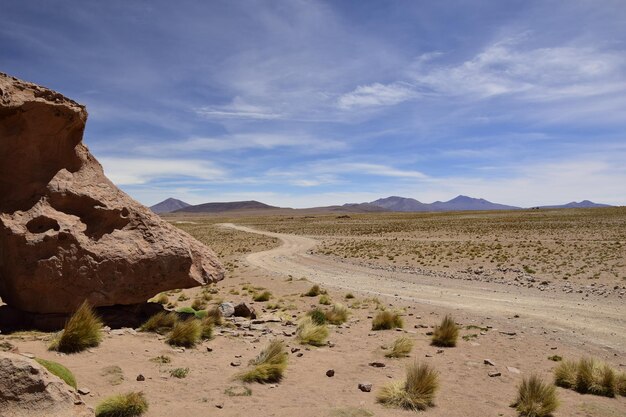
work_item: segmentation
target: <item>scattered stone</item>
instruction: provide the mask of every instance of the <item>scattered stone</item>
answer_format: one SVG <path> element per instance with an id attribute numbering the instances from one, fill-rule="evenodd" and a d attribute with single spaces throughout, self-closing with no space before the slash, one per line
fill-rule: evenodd
<path id="1" fill-rule="evenodd" d="M 507 370 L 511 373 L 517 374 L 521 374 L 521 371 L 518 369 L 514 367 L 507 366 Z"/>
<path id="2" fill-rule="evenodd" d="M 444 353 L 444 350 L 443 349 L 439 349 L 435 352 L 438 354 L 440 354 Z"/>
<path id="3" fill-rule="evenodd" d="M 20 355 L 29 359 L 33 359 L 35 358 L 35 354 L 34 356 L 33 354 L 24 352 L 25 353 L 20 353 Z"/>
<path id="4" fill-rule="evenodd" d="M 372 386 L 372 384 L 370 383 L 359 383 L 357 388 L 363 392 L 371 392 Z"/>
<path id="5" fill-rule="evenodd" d="M 373 362 L 369 363 L 369 366 L 380 368 L 382 368 L 386 366 L 384 363 L 380 362 Z"/>
<path id="6" fill-rule="evenodd" d="M 233 303 L 228 302 L 224 302 L 219 305 L 218 308 L 222 315 L 224 317 L 229 318 L 227 317 L 232 317 L 235 313 L 235 308 L 233 304 Z"/>
<path id="7" fill-rule="evenodd" d="M 488 374 L 489 377 L 497 377 L 501 376 L 501 372 L 495 371 L 490 371 Z"/>
<path id="8" fill-rule="evenodd" d="M 335 371 L 332 369 L 330 369 L 326 371 L 326 376 L 329 377 L 333 377 L 335 375 Z"/>
<path id="9" fill-rule="evenodd" d="M 215 406 L 216 408 L 221 409 L 225 406 L 224 405 L 223 403 L 216 403 Z"/>
<path id="10" fill-rule="evenodd" d="M 298 357 L 302 357 L 304 354 L 302 352 L 298 352 L 296 356 Z"/>
<path id="11" fill-rule="evenodd" d="M 515 331 L 501 331 L 498 333 L 504 334 L 502 335 L 515 336 L 517 333 Z"/>
<path id="12" fill-rule="evenodd" d="M 141 374 L 139 374 L 138 376 L 137 374 L 136 380 L 141 382 L 144 381 L 145 381 L 145 377 Z"/>
<path id="13" fill-rule="evenodd" d="M 234 367 L 238 367 L 241 366 L 241 362 L 239 361 L 233 361 L 229 364 Z"/>
<path id="14" fill-rule="evenodd" d="M 494 362 L 492 360 L 488 359 L 484 359 L 484 364 L 491 366 L 496 366 Z"/>
<path id="15" fill-rule="evenodd" d="M 90 394 L 90 389 L 89 389 L 85 387 L 79 387 L 78 386 L 77 391 L 80 395 L 86 395 Z"/>
<path id="16" fill-rule="evenodd" d="M 253 307 L 250 306 L 244 302 L 242 302 L 234 306 L 234 316 L 239 317 L 244 317 L 254 319 L 256 318 L 256 313 Z"/>
<path id="17" fill-rule="evenodd" d="M 300 348 L 292 347 L 291 349 L 291 353 L 295 353 L 300 351 Z"/>
<path id="18" fill-rule="evenodd" d="M 430 354 L 425 354 L 425 357 L 429 358 L 434 357 Z"/>
<path id="19" fill-rule="evenodd" d="M 213 348 L 212 347 L 208 347 L 208 345 L 206 348 L 207 352 L 213 352 Z"/>

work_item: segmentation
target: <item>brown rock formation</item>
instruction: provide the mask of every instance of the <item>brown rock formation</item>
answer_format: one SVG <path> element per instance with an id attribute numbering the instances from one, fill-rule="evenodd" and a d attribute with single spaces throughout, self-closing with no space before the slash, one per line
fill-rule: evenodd
<path id="1" fill-rule="evenodd" d="M 172 226 L 124 193 L 106 178 L 100 165 L 82 142 L 87 113 L 84 107 L 56 92 L 0 73 L 0 296 L 7 304 L 22 310 L 39 313 L 61 313 L 74 311 L 86 298 L 93 306 L 140 303 L 164 290 L 197 286 L 223 279 L 223 269 L 213 252 L 187 234 Z"/>
<path id="2" fill-rule="evenodd" d="M 0 416 L 5 417 L 94 417 L 94 412 L 83 403 L 75 391 L 59 378 L 49 372 L 35 361 L 13 353 L 0 352 Z"/>

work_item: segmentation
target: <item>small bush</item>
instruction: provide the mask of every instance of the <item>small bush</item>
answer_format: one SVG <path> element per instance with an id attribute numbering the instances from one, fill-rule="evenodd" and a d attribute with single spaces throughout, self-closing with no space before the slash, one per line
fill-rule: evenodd
<path id="1" fill-rule="evenodd" d="M 204 340 L 210 340 L 213 338 L 214 328 L 214 324 L 213 322 L 210 318 L 206 317 L 201 321 L 201 339 Z"/>
<path id="2" fill-rule="evenodd" d="M 140 416 L 148 410 L 148 404 L 143 393 L 141 392 L 131 392 L 126 394 L 116 395 L 108 398 L 101 402 L 96 408 L 95 413 L 96 417 L 133 417 Z"/>
<path id="3" fill-rule="evenodd" d="M 411 351 L 413 347 L 413 341 L 409 338 L 405 336 L 401 336 L 393 341 L 390 351 L 384 356 L 391 358 L 396 358 L 407 357 Z"/>
<path id="4" fill-rule="evenodd" d="M 425 409 L 434 405 L 434 397 L 438 387 L 438 373 L 427 364 L 419 364 L 415 362 L 407 367 L 407 376 L 405 382 L 393 382 L 383 387 L 377 396 L 377 401 L 385 405 L 403 408 L 417 411 Z"/>
<path id="5" fill-rule="evenodd" d="M 617 393 L 622 396 L 626 396 L 626 373 L 621 371 L 617 377 L 617 384 L 616 382 L 617 388 Z"/>
<path id="6" fill-rule="evenodd" d="M 45 368 L 52 374 L 58 377 L 63 380 L 67 384 L 75 389 L 77 388 L 77 383 L 75 378 L 71 371 L 64 366 L 56 362 L 38 358 L 35 358 L 35 362 L 36 361 Z"/>
<path id="7" fill-rule="evenodd" d="M 307 315 L 311 317 L 311 319 L 315 324 L 320 325 L 324 325 L 326 322 L 326 313 L 322 310 L 318 308 L 315 308 L 307 313 Z"/>
<path id="8" fill-rule="evenodd" d="M 396 328 L 403 328 L 403 321 L 399 314 L 385 310 L 378 313 L 374 318 L 372 322 L 372 330 L 388 330 Z"/>
<path id="9" fill-rule="evenodd" d="M 207 312 L 206 319 L 210 320 L 212 321 L 214 325 L 218 326 L 223 324 L 223 317 L 221 312 L 217 306 L 215 306 L 205 311 Z"/>
<path id="10" fill-rule="evenodd" d="M 245 386 L 232 386 L 225 389 L 224 394 L 225 394 L 231 397 L 247 396 L 251 396 L 252 395 L 252 391 L 249 387 Z"/>
<path id="11" fill-rule="evenodd" d="M 185 378 L 188 374 L 190 370 L 189 368 L 176 368 L 172 370 L 171 369 L 170 374 L 171 376 L 180 379 Z"/>
<path id="12" fill-rule="evenodd" d="M 325 294 L 324 294 L 320 296 L 319 300 L 319 304 L 324 305 L 329 305 L 331 304 L 331 300 L 329 296 Z"/>
<path id="13" fill-rule="evenodd" d="M 314 323 L 310 316 L 307 316 L 301 320 L 297 328 L 296 333 L 298 340 L 303 344 L 308 344 L 314 346 L 323 346 L 329 333 L 326 325 L 319 325 Z"/>
<path id="14" fill-rule="evenodd" d="M 524 378 L 518 388 L 518 395 L 516 401 L 511 405 L 519 412 L 521 416 L 532 417 L 543 417 L 550 416 L 557 408 L 559 404 L 557 399 L 555 387 L 549 384 L 545 384 L 537 375 L 532 375 L 528 378 Z"/>
<path id="15" fill-rule="evenodd" d="M 255 294 L 253 297 L 253 301 L 258 302 L 264 302 L 269 301 L 271 297 L 271 293 L 268 291 L 264 291 L 261 293 Z"/>
<path id="16" fill-rule="evenodd" d="M 264 350 L 260 352 L 258 356 L 250 362 L 252 369 L 243 372 L 236 377 L 245 382 L 273 383 L 278 382 L 282 379 L 284 371 L 286 370 L 288 357 L 283 342 L 279 340 L 272 340 Z"/>
<path id="17" fill-rule="evenodd" d="M 548 357 L 548 359 L 552 361 L 558 362 L 562 361 L 563 358 L 561 356 L 557 355 L 553 355 Z"/>
<path id="18" fill-rule="evenodd" d="M 140 331 L 153 332 L 163 334 L 170 330 L 178 321 L 178 317 L 175 313 L 169 312 L 159 312 L 151 317 L 140 327 Z"/>
<path id="19" fill-rule="evenodd" d="M 202 334 L 202 328 L 200 322 L 194 318 L 189 318 L 188 320 L 177 322 L 172 329 L 168 337 L 167 341 L 170 345 L 186 347 L 192 347 L 196 345 L 200 339 Z"/>
<path id="20" fill-rule="evenodd" d="M 346 299 L 353 299 L 356 297 L 351 293 L 347 293 L 345 296 Z"/>
<path id="21" fill-rule="evenodd" d="M 55 338 L 49 347 L 50 350 L 54 350 L 65 353 L 74 353 L 82 351 L 88 348 L 98 346 L 102 339 L 101 328 L 102 330 L 102 322 L 95 314 L 86 300 L 73 315 L 66 324 L 64 329 L 57 338 Z"/>
<path id="22" fill-rule="evenodd" d="M 573 361 L 567 360 L 560 363 L 554 370 L 555 380 L 555 385 L 565 388 L 572 389 L 576 386 L 577 374 L 577 364 Z"/>
<path id="23" fill-rule="evenodd" d="M 451 316 L 446 315 L 439 326 L 436 326 L 434 330 L 431 343 L 435 346 L 446 347 L 452 347 L 456 346 L 459 330 Z"/>
<path id="24" fill-rule="evenodd" d="M 197 311 L 205 309 L 207 305 L 205 300 L 201 298 L 195 298 L 190 307 Z"/>
<path id="25" fill-rule="evenodd" d="M 310 297 L 315 297 L 321 294 L 321 290 L 318 284 L 314 285 L 303 295 Z"/>
<path id="26" fill-rule="evenodd" d="M 161 364 L 166 364 L 171 363 L 171 359 L 169 356 L 163 355 L 161 355 L 154 358 L 150 359 L 151 362 L 153 362 Z"/>
<path id="27" fill-rule="evenodd" d="M 329 323 L 337 325 L 342 324 L 346 322 L 350 314 L 348 308 L 341 304 L 334 304 L 332 309 L 325 313 L 326 319 Z"/>

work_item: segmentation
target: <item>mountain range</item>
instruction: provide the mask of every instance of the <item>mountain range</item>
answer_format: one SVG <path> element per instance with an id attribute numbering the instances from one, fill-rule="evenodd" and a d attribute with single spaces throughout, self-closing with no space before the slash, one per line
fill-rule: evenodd
<path id="1" fill-rule="evenodd" d="M 432 203 L 423 203 L 415 199 L 396 196 L 388 197 L 365 203 L 350 203 L 342 205 L 319 207 L 297 210 L 316 212 L 351 212 L 356 213 L 379 212 L 430 212 L 463 211 L 512 210 L 518 210 L 524 208 L 490 202 L 481 198 L 476 198 L 460 195 L 448 201 L 436 201 Z M 177 199 L 169 198 L 159 203 L 150 207 L 155 213 L 220 213 L 232 211 L 267 210 L 293 210 L 295 209 L 282 208 L 265 204 L 254 200 L 248 201 L 224 202 L 207 203 L 196 205 L 192 205 Z M 580 208 L 609 207 L 609 205 L 595 203 L 588 200 L 584 200 L 580 202 L 571 202 L 566 204 L 541 206 L 532 208 L 556 209 L 561 208 Z"/>

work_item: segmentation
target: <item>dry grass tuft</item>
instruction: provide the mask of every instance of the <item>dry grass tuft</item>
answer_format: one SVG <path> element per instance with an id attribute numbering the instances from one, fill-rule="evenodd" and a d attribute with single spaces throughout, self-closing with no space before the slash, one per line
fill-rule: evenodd
<path id="1" fill-rule="evenodd" d="M 319 286 L 320 285 L 314 284 L 305 294 L 304 292 L 304 296 L 313 297 L 315 297 L 321 294 L 321 290 Z"/>
<path id="2" fill-rule="evenodd" d="M 549 384 L 545 384 L 537 375 L 532 375 L 528 378 L 524 378 L 518 388 L 518 395 L 516 400 L 512 407 L 515 407 L 521 416 L 532 417 L 546 417 L 551 415 L 557 408 L 559 404 L 555 387 Z"/>
<path id="3" fill-rule="evenodd" d="M 399 336 L 392 344 L 391 349 L 385 356 L 389 358 L 396 358 L 407 357 L 411 351 L 413 347 L 413 341 L 409 338 L 405 336 Z"/>
<path id="4" fill-rule="evenodd" d="M 205 318 L 201 320 L 201 339 L 204 340 L 209 340 L 213 339 L 214 331 L 214 324 L 213 320 L 207 317 L 205 317 Z"/>
<path id="5" fill-rule="evenodd" d="M 212 321 L 214 325 L 219 326 L 223 324 L 224 320 L 221 312 L 217 306 L 216 306 L 207 310 L 207 312 L 206 319 Z"/>
<path id="6" fill-rule="evenodd" d="M 96 417 L 134 417 L 139 416 L 146 412 L 148 408 L 148 404 L 143 393 L 141 392 L 129 392 L 131 393 L 116 395 L 108 398 L 101 402 L 96 408 L 95 413 Z"/>
<path id="7" fill-rule="evenodd" d="M 197 311 L 205 309 L 207 305 L 206 301 L 202 298 L 195 298 L 191 305 L 191 308 Z"/>
<path id="8" fill-rule="evenodd" d="M 618 376 L 617 377 L 617 393 L 622 396 L 626 396 L 626 372 L 620 372 Z"/>
<path id="9" fill-rule="evenodd" d="M 568 361 L 563 362 L 554 370 L 555 378 L 555 384 L 564 388 L 572 389 L 583 394 L 587 393 L 601 396 L 614 397 L 620 393 L 620 376 L 609 365 L 596 360 L 592 358 L 582 358 L 578 362 Z"/>
<path id="10" fill-rule="evenodd" d="M 378 313 L 374 318 L 372 322 L 372 330 L 388 330 L 396 328 L 403 328 L 403 321 L 399 314 L 385 310 Z"/>
<path id="11" fill-rule="evenodd" d="M 153 332 L 163 334 L 173 328 L 178 321 L 178 315 L 174 313 L 170 312 L 159 312 L 151 317 L 140 327 L 140 331 Z"/>
<path id="12" fill-rule="evenodd" d="M 55 338 L 48 349 L 66 353 L 74 353 L 82 351 L 88 348 L 98 346 L 102 339 L 101 328 L 102 330 L 102 322 L 93 311 L 89 304 L 85 301 L 73 315 L 66 324 L 64 329 L 59 336 Z"/>
<path id="13" fill-rule="evenodd" d="M 554 371 L 555 379 L 555 384 L 561 387 L 570 389 L 574 389 L 576 385 L 577 367 L 576 361 L 567 360 L 562 362 L 556 367 Z"/>
<path id="14" fill-rule="evenodd" d="M 337 325 L 342 324 L 346 322 L 350 314 L 348 308 L 341 304 L 334 304 L 331 310 L 327 311 L 325 314 L 326 319 L 329 323 Z"/>
<path id="15" fill-rule="evenodd" d="M 258 302 L 264 302 L 269 301 L 272 295 L 271 296 L 271 292 L 267 291 L 263 291 L 262 293 L 255 294 L 253 297 L 253 301 Z"/>
<path id="16" fill-rule="evenodd" d="M 427 364 L 419 364 L 415 362 L 407 367 L 407 374 L 405 382 L 393 382 L 383 387 L 376 397 L 377 401 L 385 405 L 418 411 L 423 410 L 434 405 L 434 399 L 435 393 L 438 388 L 438 373 Z"/>
<path id="17" fill-rule="evenodd" d="M 320 325 L 315 323 L 310 316 L 305 316 L 300 322 L 297 328 L 296 333 L 298 339 L 300 343 L 315 346 L 320 346 L 324 345 L 329 332 L 325 324 Z"/>
<path id="18" fill-rule="evenodd" d="M 440 325 L 435 327 L 432 338 L 432 345 L 442 347 L 452 347 L 456 346 L 459 330 L 452 317 L 447 314 L 442 321 Z"/>
<path id="19" fill-rule="evenodd" d="M 191 347 L 195 346 L 199 341 L 202 335 L 202 327 L 199 321 L 193 317 L 186 320 L 177 322 L 172 329 L 168 337 L 167 341 L 169 344 L 174 346 Z"/>
<path id="20" fill-rule="evenodd" d="M 322 310 L 319 308 L 315 308 L 306 314 L 310 317 L 314 324 L 321 325 L 326 324 L 326 313 Z"/>
<path id="21" fill-rule="evenodd" d="M 332 303 L 331 298 L 326 294 L 324 294 L 320 296 L 319 300 L 319 304 L 324 305 L 331 305 Z"/>
<path id="22" fill-rule="evenodd" d="M 272 383 L 278 382 L 282 379 L 284 371 L 286 370 L 288 357 L 283 342 L 279 340 L 272 340 L 269 344 L 254 360 L 250 361 L 252 368 L 237 375 L 237 378 L 245 382 Z"/>

